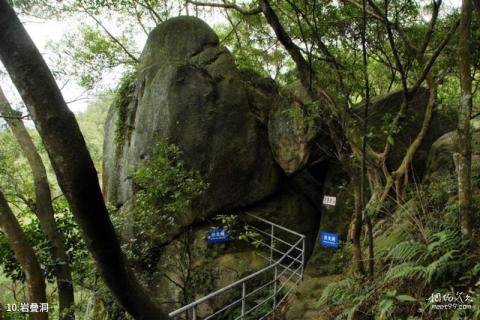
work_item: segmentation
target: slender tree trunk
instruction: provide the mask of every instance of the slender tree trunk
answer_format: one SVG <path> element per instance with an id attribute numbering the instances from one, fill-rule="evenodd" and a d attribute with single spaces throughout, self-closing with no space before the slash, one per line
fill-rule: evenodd
<path id="1" fill-rule="evenodd" d="M 74 319 L 74 297 L 73 284 L 69 261 L 64 244 L 64 240 L 57 227 L 54 215 L 54 211 L 51 200 L 51 193 L 46 170 L 42 160 L 32 140 L 23 123 L 19 118 L 15 118 L 16 112 L 12 109 L 0 86 L 0 115 L 2 115 L 8 124 L 22 149 L 28 161 L 31 168 L 34 180 L 36 203 L 36 208 L 35 212 L 40 222 L 43 231 L 50 242 L 51 246 L 51 255 L 55 262 L 54 269 L 58 288 L 60 319 L 67 320 Z"/>
<path id="2" fill-rule="evenodd" d="M 362 146 L 361 169 L 361 208 L 363 219 L 364 220 L 368 237 L 368 256 L 369 260 L 368 267 L 369 275 L 373 280 L 374 272 L 374 258 L 373 237 L 372 224 L 371 219 L 368 215 L 367 210 L 367 157 L 368 131 L 368 119 L 370 103 L 370 86 L 368 72 L 368 65 L 366 45 L 367 14 L 366 7 L 366 0 L 363 0 L 362 4 L 363 8 L 362 35 L 362 53 L 365 93 L 365 104 L 363 118 Z"/>
<path id="3" fill-rule="evenodd" d="M 365 269 L 363 261 L 361 243 L 361 238 L 363 221 L 362 216 L 361 184 L 355 174 L 351 175 L 351 184 L 353 189 L 354 199 L 354 213 L 351 225 L 350 231 L 350 238 L 352 242 L 354 258 L 354 265 L 357 272 L 361 275 L 365 275 Z"/>
<path id="4" fill-rule="evenodd" d="M 48 67 L 7 0 L 0 0 L 0 58 L 28 108 L 48 153 L 60 186 L 81 229 L 83 238 L 96 263 L 97 269 L 118 302 L 137 320 L 150 319 L 164 320 L 169 318 L 153 300 L 139 282 L 128 265 L 127 260 L 122 252 L 114 229 L 109 217 L 102 195 L 94 165 L 81 132 L 73 114 L 69 109 Z"/>
<path id="5" fill-rule="evenodd" d="M 462 3 L 459 33 L 459 58 L 460 80 L 461 91 L 460 104 L 458 115 L 459 154 L 458 173 L 458 191 L 460 211 L 460 225 L 462 234 L 468 238 L 472 238 L 473 216 L 471 205 L 472 200 L 471 171 L 471 158 L 472 154 L 471 137 L 470 122 L 472 111 L 472 84 L 470 60 L 471 25 L 472 13 L 472 0 L 463 0 Z"/>
<path id="6" fill-rule="evenodd" d="M 3 232 L 17 260 L 25 274 L 28 290 L 28 298 L 30 303 L 47 303 L 45 282 L 42 270 L 32 247 L 28 241 L 15 216 L 9 206 L 2 192 L 0 190 L 0 228 Z M 30 313 L 30 319 L 35 320 L 44 320 L 48 319 L 48 313 Z"/>
<path id="7" fill-rule="evenodd" d="M 374 244 L 373 229 L 373 225 L 371 220 L 371 216 L 365 215 L 365 219 L 364 217 L 365 223 L 366 232 L 368 243 L 368 274 L 371 280 L 374 278 Z"/>

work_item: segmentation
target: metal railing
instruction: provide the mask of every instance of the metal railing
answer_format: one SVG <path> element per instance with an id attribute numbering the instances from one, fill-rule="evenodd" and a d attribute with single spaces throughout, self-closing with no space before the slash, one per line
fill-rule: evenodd
<path id="1" fill-rule="evenodd" d="M 249 275 L 199 299 L 168 314 L 172 319 L 193 320 L 225 319 L 244 320 L 275 319 L 275 311 L 303 278 L 305 259 L 305 236 L 294 231 L 254 215 L 248 214 L 254 220 L 247 227 L 254 232 L 247 232 L 247 237 L 251 238 L 254 245 L 268 249 L 269 256 L 260 255 L 268 261 L 269 265 L 260 270 Z M 222 307 L 212 308 L 210 304 L 220 304 Z"/>

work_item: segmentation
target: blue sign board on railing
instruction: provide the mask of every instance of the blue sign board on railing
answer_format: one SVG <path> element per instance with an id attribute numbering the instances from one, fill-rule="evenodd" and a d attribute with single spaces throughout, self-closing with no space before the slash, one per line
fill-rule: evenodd
<path id="1" fill-rule="evenodd" d="M 217 230 L 212 230 L 208 231 L 208 235 L 207 237 L 208 243 L 218 243 L 227 242 L 228 240 L 228 230 L 222 229 L 215 229 Z"/>
<path id="2" fill-rule="evenodd" d="M 338 234 L 331 233 L 325 232 L 321 232 L 320 237 L 320 243 L 325 247 L 338 248 L 339 243 L 339 239 Z"/>

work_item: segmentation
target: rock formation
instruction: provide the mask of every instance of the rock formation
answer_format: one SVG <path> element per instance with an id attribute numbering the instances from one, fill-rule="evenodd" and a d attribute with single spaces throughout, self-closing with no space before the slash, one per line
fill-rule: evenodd
<path id="1" fill-rule="evenodd" d="M 458 144 L 458 135 L 457 131 L 451 131 L 444 134 L 433 143 L 428 156 L 427 167 L 427 173 L 426 171 L 427 178 L 432 179 L 432 178 L 446 176 L 454 173 L 456 169 L 455 159 L 453 155 L 458 152 L 457 148 Z M 472 130 L 472 177 L 476 179 L 480 176 L 480 131 L 478 128 Z"/>
<path id="2" fill-rule="evenodd" d="M 195 216 L 251 205 L 274 193 L 280 178 L 280 173 L 271 156 L 266 137 L 266 133 L 261 124 L 250 111 L 250 107 L 245 86 L 229 52 L 219 45 L 219 40 L 212 30 L 202 21 L 194 18 L 182 17 L 169 20 L 155 29 L 150 36 L 141 58 L 141 64 L 136 80 L 136 90 L 127 109 L 126 125 L 132 128 L 132 133 L 116 146 L 111 136 L 105 145 L 107 185 L 107 201 L 120 206 L 131 198 L 133 190 L 129 178 L 129 171 L 147 157 L 154 142 L 160 139 L 167 143 L 177 145 L 182 152 L 183 159 L 188 166 L 200 173 L 211 186 L 197 205 Z M 113 133 L 119 119 L 111 113 L 107 126 L 107 136 Z"/>
<path id="3" fill-rule="evenodd" d="M 167 21 L 156 27 L 150 35 L 141 57 L 140 65 L 131 83 L 125 86 L 122 103 L 111 108 L 105 130 L 103 188 L 106 201 L 128 213 L 125 209 L 132 204 L 135 188 L 130 177 L 133 169 L 149 158 L 152 147 L 158 142 L 177 145 L 186 166 L 200 173 L 209 186 L 206 192 L 192 203 L 189 210 L 176 218 L 175 227 L 169 229 L 164 240 L 161 244 L 162 261 L 180 260 L 181 241 L 188 233 L 189 241 L 197 253 L 210 250 L 209 259 L 216 262 L 218 278 L 214 281 L 213 289 L 235 279 L 227 275 L 235 268 L 238 277 L 259 266 L 252 254 L 251 248 L 228 244 L 211 251 L 206 245 L 205 234 L 212 222 L 211 218 L 219 214 L 232 213 L 242 216 L 246 212 L 251 212 L 307 235 L 307 259 L 313 250 L 318 233 L 322 206 L 323 182 L 326 176 L 327 194 L 342 196 L 337 207 L 326 210 L 330 223 L 323 225 L 331 231 L 345 232 L 346 224 L 332 225 L 332 221 L 348 222 L 350 218 L 351 195 L 340 165 L 319 149 L 312 148 L 312 144 L 329 148 L 328 137 L 319 137 L 317 121 L 304 116 L 303 110 L 309 103 L 298 84 L 280 90 L 272 79 L 259 77 L 255 72 L 239 71 L 231 55 L 208 25 L 195 17 L 178 17 Z M 424 88 L 414 96 L 409 108 L 408 122 L 397 141 L 397 150 L 388 161 L 393 166 L 399 161 L 398 156 L 417 132 L 420 125 L 428 93 Z M 399 108 L 401 101 L 399 91 L 373 102 L 371 113 L 371 126 L 380 127 Z M 440 121 L 434 117 L 432 129 L 419 152 L 418 160 L 426 158 L 426 148 L 445 131 Z M 180 295 L 178 288 L 164 278 L 158 278 L 152 289 L 162 283 L 164 299 Z M 180 275 L 167 266 L 168 278 L 180 280 Z M 372 139 L 374 146 L 385 139 L 381 132 Z M 200 257 L 194 268 L 207 261 Z M 327 171 L 329 161 L 335 170 Z M 170 304 L 168 308 L 173 309 L 179 304 Z M 241 258 L 242 264 L 231 263 Z M 191 299 L 202 292 L 194 292 Z M 291 112 L 299 109 L 298 116 Z M 362 112 L 360 106 L 355 111 Z"/>
<path id="4" fill-rule="evenodd" d="M 194 17 L 178 17 L 162 23 L 151 33 L 142 55 L 139 69 L 130 88 L 131 92 L 125 94 L 127 101 L 119 107 L 111 107 L 105 129 L 103 190 L 106 200 L 119 209 L 130 205 L 135 189 L 130 177 L 132 170 L 149 157 L 152 146 L 158 141 L 176 145 L 181 151 L 182 159 L 187 167 L 199 172 L 209 185 L 208 189 L 200 198 L 193 201 L 189 212 L 175 221 L 175 226 L 168 234 L 162 246 L 164 257 L 174 258 L 180 239 L 185 231 L 193 229 L 192 244 L 198 252 L 204 245 L 210 218 L 218 214 L 252 212 L 307 235 L 307 251 L 312 252 L 320 219 L 319 206 L 310 200 L 315 196 L 320 197 L 321 190 L 318 184 L 305 185 L 306 195 L 300 189 L 292 187 L 295 179 L 287 177 L 275 161 L 270 148 L 267 130 L 271 105 L 276 96 L 276 84 L 270 79 L 253 77 L 238 70 L 229 51 L 219 44 L 219 39 L 206 23 Z M 243 256 L 245 264 L 255 266 L 248 249 L 226 247 L 209 257 L 218 262 L 219 279 L 225 279 L 224 262 L 246 250 Z M 178 295 L 178 288 L 171 287 L 167 294 Z M 170 274 L 171 279 L 179 275 Z"/>

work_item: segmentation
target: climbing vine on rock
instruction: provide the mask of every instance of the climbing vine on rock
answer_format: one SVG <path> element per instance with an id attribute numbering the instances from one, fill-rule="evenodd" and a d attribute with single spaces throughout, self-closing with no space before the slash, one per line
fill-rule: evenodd
<path id="1" fill-rule="evenodd" d="M 117 113 L 116 130 L 115 134 L 115 138 L 118 148 L 118 153 L 120 153 L 123 145 L 125 141 L 129 138 L 133 128 L 128 124 L 128 108 L 130 103 L 133 99 L 136 87 L 136 72 L 130 71 L 125 74 L 122 78 L 114 96 L 113 105 Z"/>

